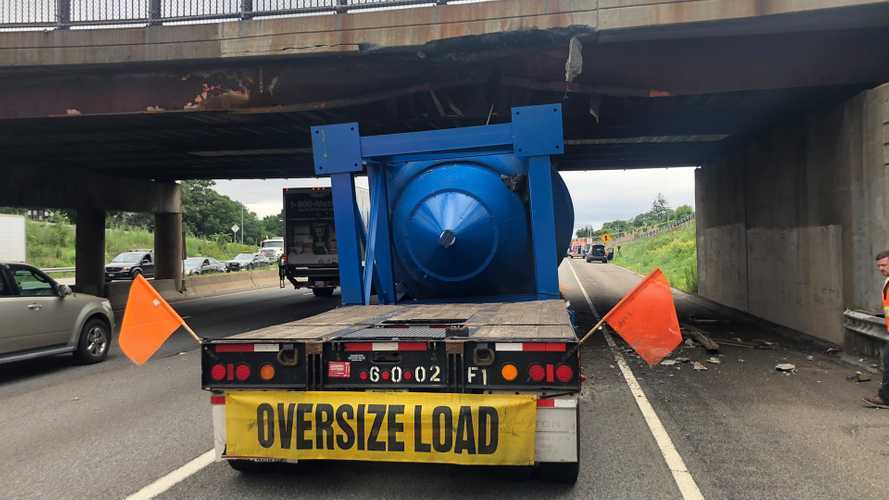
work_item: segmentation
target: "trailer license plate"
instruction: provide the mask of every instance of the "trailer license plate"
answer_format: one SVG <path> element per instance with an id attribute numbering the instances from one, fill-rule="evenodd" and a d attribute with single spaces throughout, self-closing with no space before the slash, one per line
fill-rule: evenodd
<path id="1" fill-rule="evenodd" d="M 536 401 L 534 395 L 494 395 L 404 392 L 372 392 L 233 391 L 226 394 L 226 456 L 233 457 L 301 460 L 314 459 L 444 463 L 475 465 L 529 465 L 535 463 Z"/>

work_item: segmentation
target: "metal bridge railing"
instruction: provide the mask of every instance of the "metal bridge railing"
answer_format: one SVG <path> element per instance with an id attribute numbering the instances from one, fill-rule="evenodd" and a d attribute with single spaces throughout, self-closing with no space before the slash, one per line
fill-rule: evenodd
<path id="1" fill-rule="evenodd" d="M 445 4 L 448 0 L 0 0 L 0 29 L 33 29 L 46 28 L 65 29 L 78 26 L 139 25 L 154 25 L 169 22 L 195 22 L 213 20 L 232 20 L 271 16 L 280 16 L 319 13 L 342 13 L 364 9 L 421 5 Z"/>

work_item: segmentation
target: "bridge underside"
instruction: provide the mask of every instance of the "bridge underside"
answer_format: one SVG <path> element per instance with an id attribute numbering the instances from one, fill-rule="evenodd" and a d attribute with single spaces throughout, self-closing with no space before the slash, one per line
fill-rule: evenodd
<path id="1" fill-rule="evenodd" d="M 365 135 L 505 122 L 512 106 L 562 101 L 566 112 L 566 155 L 559 161 L 559 169 L 574 170 L 699 165 L 737 139 L 780 117 L 830 105 L 889 78 L 889 31 L 878 29 L 807 33 L 686 39 L 602 41 L 586 28 L 567 28 L 461 38 L 414 48 L 298 58 L 140 65 L 117 68 L 98 67 L 19 69 L 0 72 L 4 94 L 0 96 L 0 142 L 6 164 L 88 170 L 102 174 L 150 179 L 312 177 L 308 126 L 356 120 Z M 566 63 L 580 73 L 566 83 Z M 576 38 L 574 54 L 570 49 L 572 36 Z"/>

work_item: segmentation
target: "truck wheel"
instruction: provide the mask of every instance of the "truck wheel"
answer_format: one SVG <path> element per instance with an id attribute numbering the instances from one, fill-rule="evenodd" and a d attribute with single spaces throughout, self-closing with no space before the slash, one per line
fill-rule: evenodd
<path id="1" fill-rule="evenodd" d="M 82 364 L 87 364 L 96 363 L 104 360 L 107 356 L 111 342 L 111 333 L 107 324 L 102 320 L 98 318 L 94 318 L 87 321 L 82 330 L 78 342 L 77 350 L 75 352 L 75 359 Z"/>
<path id="2" fill-rule="evenodd" d="M 266 473 L 274 470 L 274 469 L 277 464 L 273 462 L 258 461 L 239 459 L 231 459 L 226 461 L 232 469 L 244 474 L 249 474 Z"/>
<path id="3" fill-rule="evenodd" d="M 325 287 L 321 288 L 312 288 L 313 294 L 317 297 L 331 297 L 335 289 L 334 287 Z"/>

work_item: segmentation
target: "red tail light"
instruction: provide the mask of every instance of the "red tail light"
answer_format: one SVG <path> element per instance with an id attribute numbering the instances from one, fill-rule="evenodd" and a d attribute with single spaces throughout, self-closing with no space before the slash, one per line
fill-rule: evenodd
<path id="1" fill-rule="evenodd" d="M 574 374 L 573 369 L 569 366 L 564 364 L 560 364 L 556 369 L 556 377 L 560 382 L 565 383 L 570 382 L 573 378 Z"/>
<path id="2" fill-rule="evenodd" d="M 226 375 L 226 367 L 222 364 L 216 364 L 211 367 L 210 374 L 211 378 L 215 381 L 220 381 L 224 379 Z"/>
<path id="3" fill-rule="evenodd" d="M 534 364 L 529 367 L 528 372 L 529 376 L 533 382 L 540 382 L 544 380 L 545 376 L 545 370 L 543 366 L 539 364 Z"/>
<path id="4" fill-rule="evenodd" d="M 250 376 L 251 370 L 249 366 L 245 364 L 241 364 L 237 366 L 235 372 L 235 376 L 237 380 L 242 382 L 247 380 Z"/>

